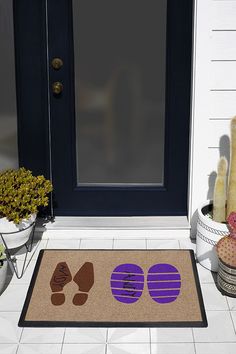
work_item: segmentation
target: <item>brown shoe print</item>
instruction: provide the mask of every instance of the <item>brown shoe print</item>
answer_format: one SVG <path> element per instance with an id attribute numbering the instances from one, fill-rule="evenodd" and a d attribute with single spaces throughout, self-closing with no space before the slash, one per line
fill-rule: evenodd
<path id="1" fill-rule="evenodd" d="M 85 262 L 83 265 L 76 274 L 73 279 L 74 282 L 78 285 L 79 289 L 82 293 L 76 293 L 73 299 L 73 304 L 77 306 L 79 306 L 84 305 L 88 298 L 88 293 L 92 287 L 94 283 L 94 273 L 93 264 L 89 262 Z"/>
<path id="2" fill-rule="evenodd" d="M 51 301 L 53 305 L 57 306 L 62 305 L 65 301 L 65 295 L 62 293 L 58 293 L 62 291 L 63 291 L 64 286 L 70 282 L 71 282 L 72 278 L 72 276 L 66 262 L 59 262 L 54 270 L 50 283 L 51 290 L 55 293 L 51 295 Z"/>

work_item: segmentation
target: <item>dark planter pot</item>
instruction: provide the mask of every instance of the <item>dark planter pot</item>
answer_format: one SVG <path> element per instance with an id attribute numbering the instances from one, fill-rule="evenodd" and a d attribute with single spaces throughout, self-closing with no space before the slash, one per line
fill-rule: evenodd
<path id="1" fill-rule="evenodd" d="M 217 282 L 219 290 L 221 291 L 223 295 L 226 295 L 230 297 L 235 297 L 236 299 L 236 268 L 224 263 L 220 258 L 219 260 L 219 266 L 217 278 Z"/>

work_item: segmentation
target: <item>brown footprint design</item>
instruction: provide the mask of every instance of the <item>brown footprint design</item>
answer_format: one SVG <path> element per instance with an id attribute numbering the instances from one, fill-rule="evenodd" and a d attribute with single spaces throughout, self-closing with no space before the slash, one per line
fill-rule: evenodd
<path id="1" fill-rule="evenodd" d="M 64 286 L 69 283 L 72 279 L 72 276 L 66 262 L 59 262 L 54 270 L 50 283 L 51 290 L 55 293 L 51 295 L 51 301 L 53 305 L 57 306 L 62 305 L 65 301 L 65 295 L 62 293 L 57 293 L 63 291 Z"/>
<path id="2" fill-rule="evenodd" d="M 92 287 L 94 283 L 94 273 L 93 264 L 89 262 L 85 262 L 83 265 L 76 274 L 73 279 L 74 282 L 78 285 L 79 289 L 82 293 L 76 293 L 73 299 L 73 304 L 77 306 L 79 306 L 84 305 L 88 298 L 88 293 Z"/>

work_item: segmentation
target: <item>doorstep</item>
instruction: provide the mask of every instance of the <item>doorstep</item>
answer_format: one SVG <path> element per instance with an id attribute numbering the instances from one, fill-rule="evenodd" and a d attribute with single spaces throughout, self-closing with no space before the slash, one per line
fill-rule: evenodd
<path id="1" fill-rule="evenodd" d="M 123 238 L 143 238 L 147 237 L 152 238 L 169 239 L 190 238 L 190 225 L 187 216 L 140 217 L 59 217 L 55 217 L 55 221 L 50 221 L 43 225 L 43 220 L 39 219 L 36 226 L 36 236 L 41 233 L 42 238 L 65 238 L 65 231 L 69 238 L 90 238 L 98 237 L 107 238 L 114 237 Z"/>

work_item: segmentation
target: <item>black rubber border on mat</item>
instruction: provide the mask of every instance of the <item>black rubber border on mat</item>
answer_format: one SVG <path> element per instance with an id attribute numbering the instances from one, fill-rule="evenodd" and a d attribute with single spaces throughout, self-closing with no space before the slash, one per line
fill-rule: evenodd
<path id="1" fill-rule="evenodd" d="M 200 309 L 201 311 L 202 321 L 198 321 L 166 322 L 94 322 L 64 321 L 28 321 L 24 319 L 26 315 L 38 273 L 40 267 L 44 252 L 46 251 L 76 251 L 74 249 L 67 249 L 63 250 L 59 249 L 48 249 L 40 251 L 32 277 L 18 324 L 19 327 L 145 327 L 167 327 L 171 328 L 176 327 L 207 327 L 208 325 L 204 304 L 201 290 L 200 283 L 193 250 L 181 250 L 175 249 L 155 250 L 158 251 L 176 251 L 189 252 L 191 257 L 192 265 L 197 291 Z M 114 251 L 112 252 L 121 251 L 141 251 L 141 249 L 127 250 L 128 249 L 123 250 L 121 249 L 117 250 L 103 249 L 91 249 L 88 251 Z M 85 249 L 78 249 L 77 251 L 85 251 Z M 142 250 L 147 252 L 148 250 Z"/>

